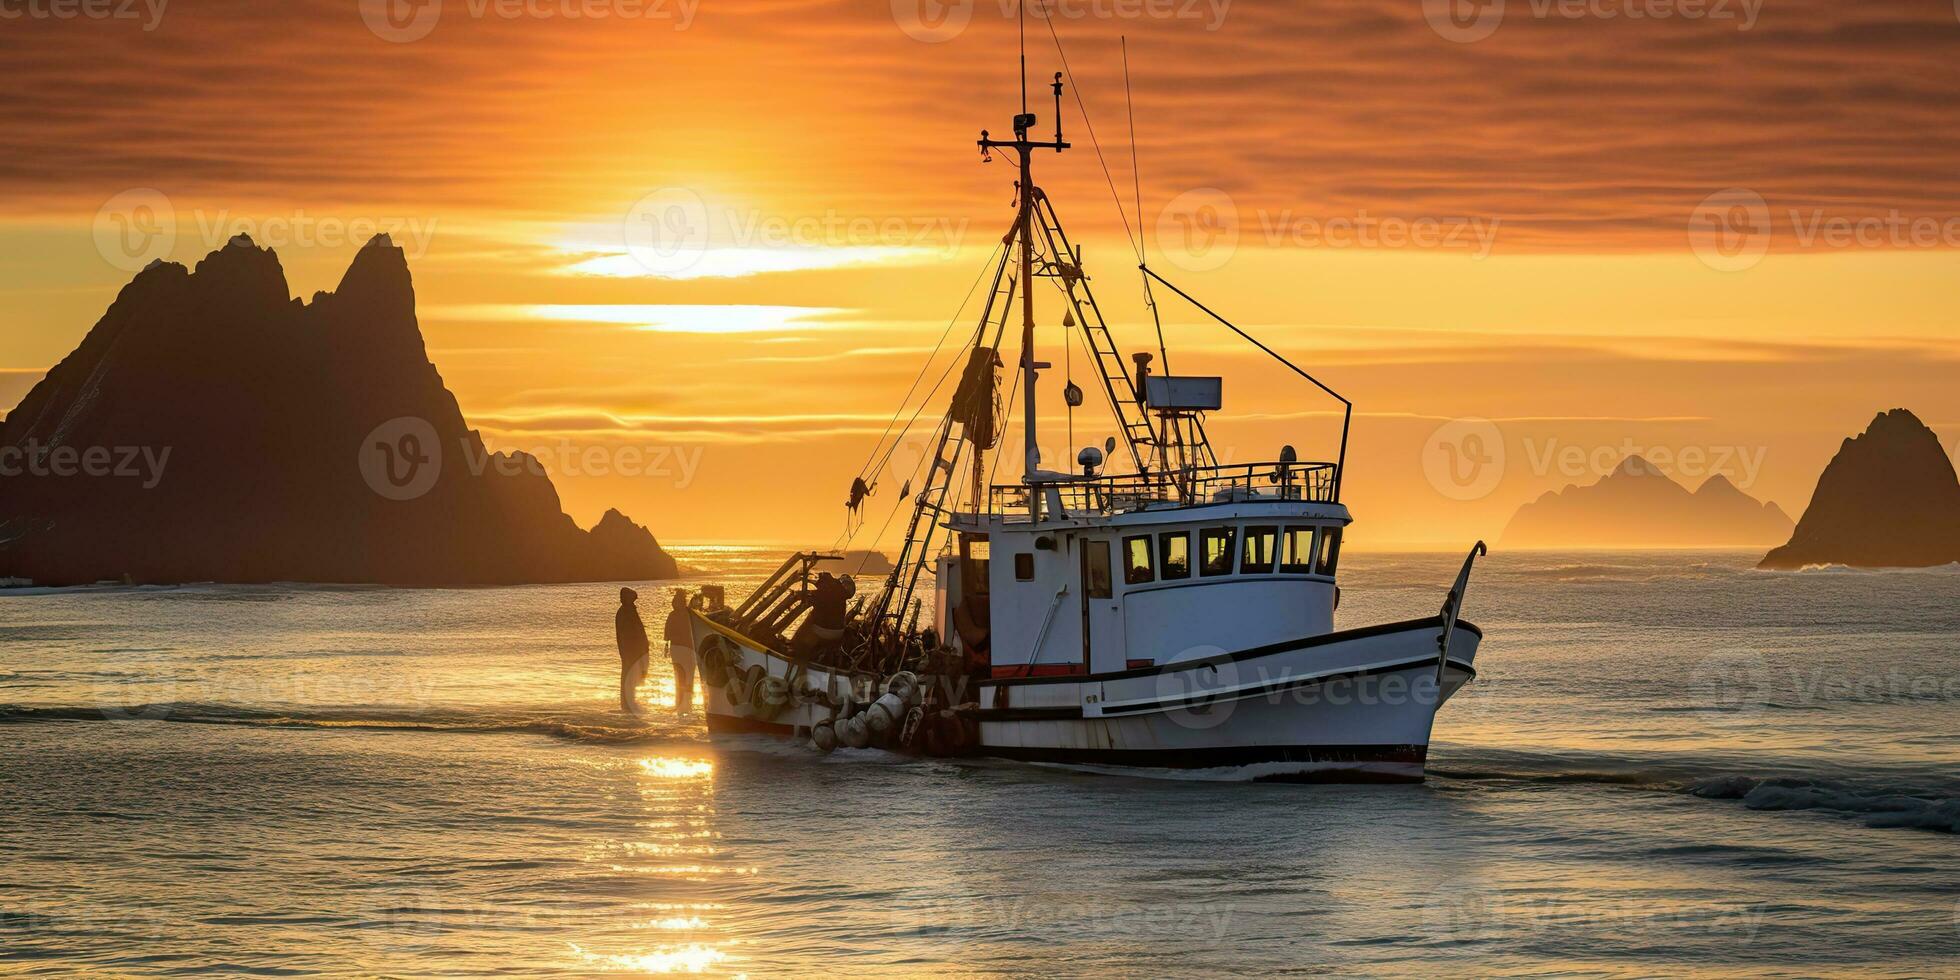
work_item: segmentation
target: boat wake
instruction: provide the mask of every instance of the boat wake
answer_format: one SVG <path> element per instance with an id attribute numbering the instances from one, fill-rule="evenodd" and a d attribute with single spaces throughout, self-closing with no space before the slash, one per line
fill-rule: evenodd
<path id="1" fill-rule="evenodd" d="M 1700 765 L 1672 758 L 1647 760 L 1609 756 L 1578 758 L 1506 752 L 1473 754 L 1457 764 L 1431 762 L 1428 774 L 1432 788 L 1494 790 L 1530 787 L 1589 786 L 1686 795 L 1764 812 L 1816 812 L 1859 820 L 1867 826 L 1960 833 L 1960 791 L 1911 783 L 1908 774 L 1866 773 L 1750 774 L 1762 767 L 1740 758 Z M 705 742 L 703 730 L 690 719 L 655 711 L 636 718 L 597 709 L 523 715 L 380 708 L 331 711 L 285 711 L 206 703 L 168 703 L 113 707 L 0 705 L 0 725 L 102 722 L 148 722 L 272 728 L 461 734 L 528 734 L 587 744 L 633 745 Z M 1193 770 L 1160 770 L 1092 765 L 1055 765 L 972 759 L 962 764 L 1084 775 L 1205 782 L 1255 782 L 1264 775 L 1257 766 Z M 739 750 L 803 756 L 810 751 L 803 746 L 761 736 L 736 742 Z M 910 762 L 909 758 L 880 750 L 840 751 L 824 761 L 848 764 Z"/>
<path id="2" fill-rule="evenodd" d="M 1824 773 L 1761 775 L 1738 771 L 1753 768 L 1746 760 L 1724 760 L 1721 765 L 1696 766 L 1675 760 L 1652 761 L 1604 758 L 1577 760 L 1594 764 L 1571 766 L 1565 760 L 1508 754 L 1497 764 L 1484 766 L 1431 765 L 1428 774 L 1434 786 L 1496 789 L 1508 786 L 1585 785 L 1688 795 L 1709 800 L 1737 802 L 1749 810 L 1768 812 L 1813 811 L 1858 820 L 1872 828 L 1905 828 L 1960 834 L 1960 794 L 1952 788 L 1910 783 L 1910 775 L 1875 771 L 1864 775 Z"/>

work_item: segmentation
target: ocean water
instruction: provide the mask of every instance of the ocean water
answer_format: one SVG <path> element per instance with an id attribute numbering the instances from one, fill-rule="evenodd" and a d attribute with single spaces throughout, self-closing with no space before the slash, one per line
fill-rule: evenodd
<path id="1" fill-rule="evenodd" d="M 286 587 L 70 590 L 0 597 L 0 974 L 517 976 L 618 974 L 1187 975 L 1291 971 L 1358 975 L 1960 975 L 1960 570 L 1755 572 L 1741 553 L 1495 554 L 1478 571 L 1465 612 L 1486 630 L 1478 681 L 1442 710 L 1425 785 L 1360 787 L 1220 783 L 1192 774 L 1121 775 L 994 762 L 915 761 L 869 750 L 827 756 L 768 740 L 708 741 L 697 719 L 668 711 L 673 678 L 657 657 L 640 718 L 618 711 L 610 586 L 415 591 Z M 1346 555 L 1342 626 L 1433 613 L 1459 556 Z M 768 552 L 702 548 L 683 554 L 703 582 L 753 583 L 776 563 Z M 670 582 L 641 588 L 650 623 L 665 609 Z"/>

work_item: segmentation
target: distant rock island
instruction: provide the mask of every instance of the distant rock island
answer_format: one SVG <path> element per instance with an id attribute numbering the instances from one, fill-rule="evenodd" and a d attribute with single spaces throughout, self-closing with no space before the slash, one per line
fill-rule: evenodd
<path id="1" fill-rule="evenodd" d="M 847 574 L 857 578 L 865 578 L 889 575 L 893 570 L 892 560 L 879 550 L 866 550 L 851 550 L 843 552 L 841 562 L 833 567 L 836 574 L 842 575 Z"/>
<path id="2" fill-rule="evenodd" d="M 361 248 L 335 291 L 293 300 L 277 256 L 241 235 L 188 270 L 176 263 L 155 262 L 129 283 L 75 351 L 53 369 L 0 424 L 0 460 L 11 461 L 0 478 L 0 575 L 54 586 L 102 581 L 263 583 L 277 581 L 414 585 L 479 585 L 672 578 L 679 570 L 648 530 L 613 510 L 588 532 L 564 513 L 549 477 L 529 455 L 487 453 L 426 353 L 405 255 L 383 234 Z"/>
<path id="3" fill-rule="evenodd" d="M 1908 410 L 1899 407 L 1877 415 L 1862 434 L 1845 440 L 1822 474 L 1810 502 L 1788 543 L 1769 552 L 1758 567 L 1791 570 L 1809 565 L 1835 564 L 1858 567 L 1924 567 L 1960 561 L 1960 481 L 1936 434 Z"/>
<path id="4" fill-rule="evenodd" d="M 1692 493 L 1639 456 L 1629 456 L 1597 483 L 1548 492 L 1517 510 L 1499 539 L 1504 546 L 1530 548 L 1606 548 L 1717 547 L 1760 545 L 1786 539 L 1794 525 L 1777 504 L 1760 502 L 1741 491 L 1723 475 L 1711 476 Z"/>

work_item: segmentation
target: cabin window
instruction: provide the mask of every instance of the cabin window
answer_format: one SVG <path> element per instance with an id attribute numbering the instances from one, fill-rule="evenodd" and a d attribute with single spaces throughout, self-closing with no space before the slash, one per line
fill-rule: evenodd
<path id="1" fill-rule="evenodd" d="M 1274 570 L 1278 532 L 1278 528 L 1273 526 L 1253 526 L 1246 529 L 1241 571 L 1246 574 L 1271 574 Z"/>
<path id="2" fill-rule="evenodd" d="M 1152 541 L 1148 535 L 1124 538 L 1125 564 L 1125 585 L 1136 585 L 1149 584 L 1155 580 Z"/>
<path id="3" fill-rule="evenodd" d="M 970 594 L 985 595 L 989 593 L 990 543 L 985 536 L 969 536 L 961 538 L 962 564 L 960 580 L 964 591 Z"/>
<path id="4" fill-rule="evenodd" d="M 1314 528 L 1310 526 L 1294 526 L 1286 528 L 1280 572 L 1290 574 L 1311 574 L 1314 568 L 1315 556 Z"/>
<path id="5" fill-rule="evenodd" d="M 1035 578 L 1034 565 L 1034 556 L 1030 553 L 1017 553 L 1014 557 L 1014 566 L 1016 581 L 1031 581 Z"/>
<path id="6" fill-rule="evenodd" d="M 1228 575 L 1232 572 L 1235 553 L 1235 528 L 1229 527 L 1203 528 L 1200 533 L 1201 564 L 1202 574 L 1206 576 Z"/>
<path id="7" fill-rule="evenodd" d="M 1342 533 L 1342 528 L 1329 528 L 1322 536 L 1317 572 L 1322 575 L 1331 576 L 1335 574 Z"/>
<path id="8" fill-rule="evenodd" d="M 1085 541 L 1084 545 L 1083 570 L 1085 594 L 1090 598 L 1110 598 L 1114 594 L 1111 574 L 1110 544 L 1106 541 Z"/>
<path id="9" fill-rule="evenodd" d="M 1166 580 L 1185 579 L 1190 576 L 1190 540 L 1188 532 L 1170 532 L 1160 535 L 1160 560 L 1161 578 Z"/>

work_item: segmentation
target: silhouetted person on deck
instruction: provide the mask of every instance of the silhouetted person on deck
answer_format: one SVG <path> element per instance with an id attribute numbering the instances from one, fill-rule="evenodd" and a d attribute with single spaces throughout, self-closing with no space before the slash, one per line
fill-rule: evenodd
<path id="1" fill-rule="evenodd" d="M 827 631 L 833 631 L 840 637 L 847 623 L 847 605 L 855 590 L 848 577 L 843 580 L 836 579 L 828 573 L 822 573 L 817 581 L 812 602 L 812 619 L 817 626 Z"/>
<path id="2" fill-rule="evenodd" d="M 855 586 L 848 577 L 841 581 L 825 571 L 810 583 L 807 600 L 811 612 L 790 642 L 792 649 L 797 655 L 821 662 L 841 644 L 848 621 L 848 603 L 855 593 Z"/>
<path id="3" fill-rule="evenodd" d="M 673 664 L 675 676 L 675 711 L 680 712 L 691 711 L 696 661 L 685 590 L 676 589 L 673 598 L 673 604 L 664 624 L 664 636 L 668 655 Z"/>
<path id="4" fill-rule="evenodd" d="M 620 706 L 622 711 L 637 713 L 638 707 L 635 701 L 635 690 L 644 678 L 649 654 L 649 642 L 645 627 L 636 608 L 637 593 L 632 588 L 622 588 L 620 594 L 621 605 L 615 616 L 616 639 L 621 662 L 620 693 Z"/>

